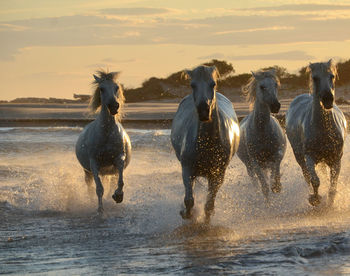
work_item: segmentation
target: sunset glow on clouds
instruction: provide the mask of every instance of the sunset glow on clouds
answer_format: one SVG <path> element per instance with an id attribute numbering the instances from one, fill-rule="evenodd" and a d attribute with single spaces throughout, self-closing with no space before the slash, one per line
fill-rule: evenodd
<path id="1" fill-rule="evenodd" d="M 336 59 L 348 59 L 350 55 L 350 6 L 343 1 L 320 1 L 312 3 L 308 1 L 246 1 L 235 6 L 231 1 L 218 0 L 214 3 L 199 6 L 197 1 L 117 1 L 78 1 L 0 1 L 0 34 L 2 43 L 0 45 L 0 64 L 2 88 L 0 99 L 9 99 L 32 96 L 71 98 L 73 93 L 91 93 L 92 72 L 100 68 L 121 71 L 120 82 L 129 87 L 135 87 L 151 76 L 164 77 L 173 72 L 200 64 L 213 58 L 223 59 L 232 63 L 238 73 L 244 72 L 275 64 L 285 67 L 292 72 L 311 61 L 324 60 L 332 57 Z"/>

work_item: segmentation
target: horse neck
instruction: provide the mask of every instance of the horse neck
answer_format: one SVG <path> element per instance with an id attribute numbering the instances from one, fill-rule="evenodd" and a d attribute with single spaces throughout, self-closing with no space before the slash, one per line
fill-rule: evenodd
<path id="1" fill-rule="evenodd" d="M 311 118 L 312 124 L 316 126 L 320 126 L 325 128 L 329 128 L 328 127 L 327 123 L 331 122 L 332 119 L 333 121 L 332 111 L 326 111 L 321 105 L 319 97 L 314 93 L 313 94 L 312 113 Z"/>
<path id="2" fill-rule="evenodd" d="M 215 101 L 214 106 L 212 112 L 212 120 L 209 122 L 200 122 L 199 120 L 199 135 L 203 135 L 214 139 L 214 138 L 218 138 L 220 134 L 220 119 L 218 110 L 217 101 Z"/>
<path id="3" fill-rule="evenodd" d="M 107 132 L 110 130 L 112 125 L 115 125 L 115 116 L 111 115 L 106 105 L 102 105 L 101 108 L 101 110 L 98 116 L 97 115 L 97 120 L 98 120 L 100 124 L 99 124 L 102 129 L 102 130 Z"/>
<path id="4" fill-rule="evenodd" d="M 265 127 L 270 121 L 270 110 L 268 106 L 264 103 L 263 103 L 258 100 L 257 99 L 254 103 L 254 108 L 252 112 L 253 117 L 253 121 L 256 128 L 261 129 L 265 128 Z"/>

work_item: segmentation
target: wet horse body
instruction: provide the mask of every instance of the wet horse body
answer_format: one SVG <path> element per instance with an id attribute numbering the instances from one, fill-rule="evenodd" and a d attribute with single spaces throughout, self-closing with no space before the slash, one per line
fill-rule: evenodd
<path id="1" fill-rule="evenodd" d="M 287 135 L 292 147 L 296 159 L 301 168 L 306 181 L 313 189 L 313 194 L 308 198 L 311 205 L 318 205 L 321 199 L 318 193 L 320 182 L 315 170 L 315 166 L 319 163 L 325 163 L 330 169 L 329 205 L 333 204 L 337 186 L 337 182 L 341 166 L 341 161 L 347 126 L 346 120 L 342 112 L 334 102 L 334 86 L 336 74 L 336 68 L 331 59 L 328 63 L 318 63 L 310 64 L 309 69 L 311 73 L 310 78 L 310 83 L 313 89 L 312 94 L 305 94 L 297 96 L 292 102 L 286 115 L 286 127 Z"/>
<path id="2" fill-rule="evenodd" d="M 117 115 L 118 110 L 124 102 L 122 88 L 113 80 L 117 77 L 117 73 L 111 73 L 99 72 L 99 76 L 95 76 L 96 91 L 92 100 L 92 109 L 95 110 L 101 105 L 101 109 L 95 120 L 86 126 L 80 135 L 76 144 L 76 155 L 85 172 L 85 180 L 91 193 L 92 183 L 93 178 L 96 185 L 96 193 L 98 197 L 98 212 L 103 212 L 102 199 L 104 191 L 100 176 L 107 175 L 118 175 L 118 187 L 113 195 L 113 199 L 118 203 L 122 202 L 123 198 L 123 188 L 124 184 L 123 177 L 123 172 L 129 163 L 131 152 L 131 145 L 129 137 L 119 121 L 121 112 Z"/>
<path id="3" fill-rule="evenodd" d="M 259 179 L 261 187 L 266 200 L 269 201 L 269 190 L 270 186 L 267 181 L 266 172 L 271 171 L 271 190 L 276 193 L 281 191 L 280 176 L 280 164 L 284 156 L 286 149 L 286 138 L 284 132 L 277 119 L 271 116 L 271 112 L 277 113 L 280 108 L 280 104 L 277 98 L 277 89 L 279 82 L 273 71 L 261 71 L 254 73 L 248 84 L 244 89 L 248 101 L 254 105 L 252 112 L 241 121 L 240 128 L 240 133 L 241 137 L 239 147 L 237 153 L 238 156 L 246 166 L 248 174 L 256 184 Z"/>
<path id="4" fill-rule="evenodd" d="M 172 126 L 171 135 L 171 141 L 177 157 L 181 164 L 183 181 L 185 188 L 185 210 L 181 211 L 182 218 L 190 218 L 192 215 L 192 207 L 194 206 L 193 185 L 196 177 L 205 177 L 208 181 L 208 192 L 207 201 L 205 207 L 206 220 L 209 221 L 214 208 L 215 197 L 224 180 L 225 171 L 232 157 L 238 148 L 239 138 L 239 130 L 237 117 L 230 101 L 223 95 L 215 91 L 217 71 L 215 67 L 201 66 L 191 71 L 187 71 L 188 76 L 192 79 L 191 85 L 194 92 L 185 97 L 181 102 L 175 115 Z"/>

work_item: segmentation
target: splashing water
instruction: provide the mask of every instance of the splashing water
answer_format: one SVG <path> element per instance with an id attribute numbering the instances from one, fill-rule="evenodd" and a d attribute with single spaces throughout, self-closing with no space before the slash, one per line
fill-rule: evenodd
<path id="1" fill-rule="evenodd" d="M 271 204 L 266 206 L 260 187 L 254 187 L 248 177 L 244 166 L 237 157 L 233 158 L 227 171 L 225 181 L 217 196 L 215 214 L 210 225 L 203 224 L 203 211 L 206 195 L 207 185 L 205 179 L 199 179 L 195 185 L 195 206 L 196 220 L 184 223 L 179 214 L 184 196 L 180 165 L 170 145 L 169 130 L 128 130 L 133 146 L 131 163 L 125 172 L 124 203 L 116 205 L 110 196 L 116 186 L 114 177 L 106 177 L 103 181 L 105 187 L 104 204 L 106 213 L 104 217 L 96 217 L 97 197 L 88 195 L 82 170 L 74 155 L 74 144 L 82 128 L 1 128 L 0 133 L 0 233 L 0 273 L 44 273 L 81 274 L 85 273 L 142 274 L 180 274 L 189 273 L 205 275 L 222 274 L 247 274 L 251 273 L 280 274 L 292 273 L 339 274 L 350 272 L 348 260 L 350 256 L 350 190 L 347 180 L 350 176 L 349 163 L 349 142 L 346 143 L 335 205 L 330 211 L 324 208 L 313 209 L 307 202 L 309 191 L 289 145 L 281 167 L 283 191 L 279 194 L 272 194 Z M 321 167 L 318 172 L 322 173 L 320 192 L 325 202 L 329 184 L 327 170 Z"/>

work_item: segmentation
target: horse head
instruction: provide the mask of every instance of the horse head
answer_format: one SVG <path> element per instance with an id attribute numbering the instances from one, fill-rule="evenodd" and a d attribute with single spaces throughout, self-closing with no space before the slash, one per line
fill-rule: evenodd
<path id="1" fill-rule="evenodd" d="M 252 72 L 252 77 L 247 85 L 243 89 L 243 93 L 247 95 L 247 100 L 252 103 L 256 101 L 263 104 L 267 105 L 272 113 L 278 113 L 280 109 L 281 105 L 277 98 L 278 88 L 280 84 L 276 74 L 275 70 L 264 71 Z"/>
<path id="2" fill-rule="evenodd" d="M 93 75 L 95 80 L 94 83 L 96 86 L 95 92 L 92 98 L 90 103 L 92 110 L 96 111 L 99 106 L 106 106 L 109 112 L 113 116 L 117 114 L 120 106 L 124 103 L 124 99 L 122 87 L 115 80 L 119 74 L 118 72 L 112 72 L 108 73 L 101 71 L 97 71 L 98 75 Z"/>
<path id="3" fill-rule="evenodd" d="M 337 70 L 335 65 L 332 59 L 327 62 L 321 63 L 310 63 L 308 67 L 308 71 L 310 72 L 310 85 L 313 89 L 314 95 L 318 97 L 322 106 L 326 109 L 332 109 L 334 104 L 335 96 L 335 79 L 337 75 Z"/>
<path id="4" fill-rule="evenodd" d="M 185 70 L 184 75 L 191 79 L 192 94 L 197 113 L 200 121 L 204 122 L 208 122 L 212 120 L 212 112 L 214 108 L 216 101 L 216 92 L 217 78 L 219 77 L 219 73 L 215 66 L 205 66 L 203 65 L 198 67 L 193 70 Z"/>

